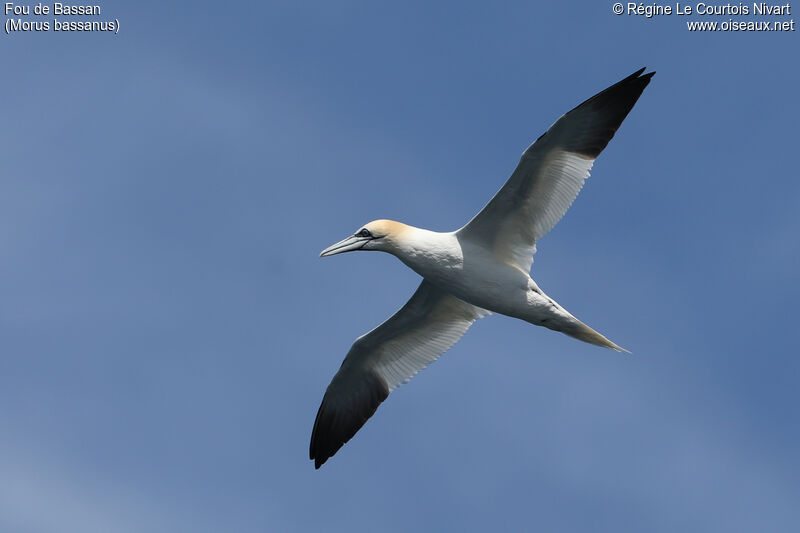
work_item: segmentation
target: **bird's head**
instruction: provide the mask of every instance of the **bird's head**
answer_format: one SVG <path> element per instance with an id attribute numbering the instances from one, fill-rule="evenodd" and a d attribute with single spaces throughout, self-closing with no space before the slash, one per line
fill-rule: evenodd
<path id="1" fill-rule="evenodd" d="M 328 247 L 320 253 L 320 258 L 356 250 L 378 250 L 391 252 L 398 240 L 410 227 L 404 224 L 394 221 L 381 219 L 373 221 L 361 227 L 352 235 Z"/>

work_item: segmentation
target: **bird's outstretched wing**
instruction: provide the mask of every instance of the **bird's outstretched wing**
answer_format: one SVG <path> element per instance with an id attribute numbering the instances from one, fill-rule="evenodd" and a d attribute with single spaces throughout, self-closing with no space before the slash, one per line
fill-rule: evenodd
<path id="1" fill-rule="evenodd" d="M 563 216 L 581 189 L 595 160 L 609 142 L 648 84 L 654 72 L 642 75 L 643 68 L 584 102 L 560 118 L 524 152 L 517 167 L 507 182 L 490 201 L 459 233 L 484 245 L 493 251 L 498 258 L 529 271 L 532 264 L 536 241 L 550 231 Z"/>
<path id="2" fill-rule="evenodd" d="M 406 382 L 436 359 L 459 340 L 475 320 L 491 313 L 463 301 L 437 288 L 427 281 L 423 281 L 411 299 L 395 314 L 379 326 L 356 340 L 327 389 L 316 417 L 310 444 L 310 457 L 318 468 L 339 450 L 363 425 L 393 389 Z"/>

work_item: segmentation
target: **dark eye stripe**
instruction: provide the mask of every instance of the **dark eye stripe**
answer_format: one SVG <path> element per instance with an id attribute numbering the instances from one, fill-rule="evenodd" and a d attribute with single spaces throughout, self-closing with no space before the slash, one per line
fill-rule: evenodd
<path id="1" fill-rule="evenodd" d="M 372 237 L 372 235 L 368 229 L 367 231 L 366 227 L 359 232 L 358 233 L 357 235 L 363 237 Z"/>

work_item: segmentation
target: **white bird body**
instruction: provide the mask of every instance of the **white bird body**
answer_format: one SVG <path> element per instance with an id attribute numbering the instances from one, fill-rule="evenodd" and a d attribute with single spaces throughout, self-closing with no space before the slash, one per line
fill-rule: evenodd
<path id="1" fill-rule="evenodd" d="M 388 251 L 396 256 L 404 263 L 427 280 L 473 305 L 501 313 L 498 309 L 492 309 L 493 302 L 497 302 L 510 290 L 524 290 L 528 276 L 516 268 L 497 260 L 490 251 L 465 239 L 459 239 L 457 232 L 435 232 L 418 228 L 409 227 L 402 235 L 402 240 L 397 247 Z"/>
<path id="2" fill-rule="evenodd" d="M 393 389 L 410 379 L 458 341 L 474 321 L 495 312 L 567 334 L 582 341 L 618 351 L 627 351 L 584 324 L 542 291 L 529 274 L 537 241 L 559 221 L 580 191 L 598 154 L 604 149 L 655 73 L 642 75 L 643 68 L 565 114 L 524 152 L 518 167 L 493 199 L 465 226 L 454 232 L 436 232 L 388 220 L 374 220 L 351 236 L 323 250 L 321 257 L 357 250 L 376 250 L 393 254 L 424 279 L 406 305 L 378 327 L 357 339 L 326 391 L 311 434 L 310 457 L 318 468 L 355 434 Z"/>
<path id="3" fill-rule="evenodd" d="M 370 249 L 391 253 L 433 285 L 482 310 L 505 315 L 581 338 L 588 336 L 588 342 L 620 351 L 624 350 L 583 324 L 543 292 L 529 274 L 516 265 L 505 261 L 493 251 L 466 235 L 460 230 L 452 232 L 436 232 L 387 220 L 379 220 L 366 225 L 374 231 L 389 232 L 378 244 L 373 244 Z"/>

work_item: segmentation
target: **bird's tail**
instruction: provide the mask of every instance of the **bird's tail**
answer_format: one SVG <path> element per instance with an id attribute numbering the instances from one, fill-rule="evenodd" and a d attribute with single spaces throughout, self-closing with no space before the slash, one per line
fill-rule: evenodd
<path id="1" fill-rule="evenodd" d="M 520 315 L 514 315 L 533 324 L 545 327 L 552 330 L 561 332 L 576 339 L 595 345 L 611 349 L 619 352 L 632 353 L 608 339 L 604 336 L 579 320 L 562 306 L 541 291 L 539 287 L 531 280 L 531 290 L 528 295 L 530 305 L 526 309 L 527 313 Z"/>
<path id="2" fill-rule="evenodd" d="M 613 350 L 630 354 L 631 352 L 626 349 L 621 347 L 590 327 L 573 317 L 574 321 L 570 326 L 561 330 L 564 333 L 579 340 L 595 345 L 612 349 Z"/>

